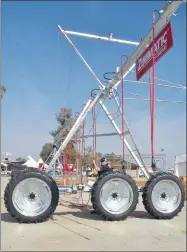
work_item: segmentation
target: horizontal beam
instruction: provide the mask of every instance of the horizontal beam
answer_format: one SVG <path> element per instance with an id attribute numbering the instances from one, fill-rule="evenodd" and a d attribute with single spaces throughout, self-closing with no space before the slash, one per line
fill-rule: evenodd
<path id="1" fill-rule="evenodd" d="M 113 136 L 120 135 L 117 133 L 105 133 L 101 134 L 97 134 L 96 133 L 96 137 L 102 137 Z M 95 135 L 85 135 L 84 138 L 90 138 L 95 136 Z M 125 131 L 124 135 L 130 134 L 129 133 L 129 131 Z"/>
<path id="2" fill-rule="evenodd" d="M 116 136 L 120 134 L 114 132 L 112 133 L 107 133 L 97 134 L 96 133 L 96 137 L 103 137 L 112 136 Z M 95 136 L 95 135 L 85 135 L 84 138 L 90 138 Z M 59 137 L 58 141 L 64 140 L 66 138 L 64 137 L 60 138 Z M 125 135 L 129 134 L 129 131 L 125 131 L 124 135 Z M 76 139 L 70 139 L 75 141 L 78 140 L 77 141 L 81 139 L 76 138 Z"/>
<path id="3" fill-rule="evenodd" d="M 111 36 L 110 37 L 106 37 L 90 34 L 77 32 L 66 30 L 60 30 L 67 34 L 79 36 L 95 39 L 102 40 L 106 41 L 119 43 L 126 44 L 134 45 L 136 46 L 140 44 L 137 42 L 135 42 L 127 40 L 116 39 Z M 59 24 L 58 27 L 60 27 Z"/>

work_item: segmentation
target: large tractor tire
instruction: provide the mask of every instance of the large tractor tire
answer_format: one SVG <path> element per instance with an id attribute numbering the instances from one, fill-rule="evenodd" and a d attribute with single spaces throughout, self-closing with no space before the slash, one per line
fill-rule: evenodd
<path id="1" fill-rule="evenodd" d="M 138 195 L 139 197 L 138 189 L 134 180 L 129 176 L 121 173 L 115 172 L 113 173 L 106 173 L 99 177 L 93 186 L 91 194 L 91 200 L 93 205 L 93 209 L 95 210 L 98 215 L 100 215 L 103 219 L 111 221 L 118 221 L 126 219 L 136 208 L 136 206 L 138 203 Z"/>
<path id="2" fill-rule="evenodd" d="M 147 182 L 143 190 L 142 199 L 143 197 L 143 203 L 146 210 L 150 215 L 157 219 L 171 219 L 177 215 L 182 209 L 184 205 L 185 199 L 185 193 L 183 184 L 181 182 L 178 177 L 170 173 L 159 173 L 151 177 Z"/>
<path id="3" fill-rule="evenodd" d="M 22 223 L 35 223 L 42 222 L 50 218 L 53 213 L 58 205 L 59 197 L 59 193 L 58 188 L 55 181 L 47 174 L 37 169 L 32 168 L 28 168 L 20 172 L 21 173 L 16 172 L 12 177 L 6 187 L 4 195 L 4 202 L 8 212 L 18 221 Z"/>

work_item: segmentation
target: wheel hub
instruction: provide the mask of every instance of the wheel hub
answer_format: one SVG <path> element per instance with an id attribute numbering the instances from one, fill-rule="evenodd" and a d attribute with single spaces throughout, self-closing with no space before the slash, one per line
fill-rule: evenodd
<path id="1" fill-rule="evenodd" d="M 36 198 L 36 194 L 32 192 L 33 193 L 29 193 L 29 199 L 33 200 L 34 199 Z"/>
<path id="2" fill-rule="evenodd" d="M 154 206 L 159 212 L 166 213 L 170 213 L 174 211 L 179 206 L 181 198 L 181 194 L 180 189 L 176 183 L 172 181 L 168 180 L 160 180 L 155 186 L 152 192 L 152 201 Z"/>
<path id="3" fill-rule="evenodd" d="M 112 179 L 106 182 L 103 186 L 100 192 L 100 200 L 101 204 L 106 211 L 111 213 L 120 214 L 129 209 L 132 203 L 133 199 L 133 192 L 131 187 L 128 182 L 119 178 L 117 179 Z"/>
<path id="4" fill-rule="evenodd" d="M 30 201 L 34 201 L 38 198 L 37 197 L 36 193 L 32 192 L 30 194 L 29 192 L 28 199 Z"/>
<path id="5" fill-rule="evenodd" d="M 112 192 L 112 197 L 113 199 L 117 199 L 118 195 L 118 193 L 114 192 L 113 194 Z"/>
<path id="6" fill-rule="evenodd" d="M 50 204 L 51 204 L 51 200 L 52 196 L 49 186 L 43 181 L 37 178 L 28 178 L 18 183 L 16 187 L 14 189 L 12 196 L 12 200 L 13 204 L 17 211 L 23 215 L 28 216 L 36 216 L 41 214 L 46 211 Z"/>
<path id="7" fill-rule="evenodd" d="M 166 193 L 164 192 L 159 196 L 163 199 L 166 199 L 167 197 Z"/>

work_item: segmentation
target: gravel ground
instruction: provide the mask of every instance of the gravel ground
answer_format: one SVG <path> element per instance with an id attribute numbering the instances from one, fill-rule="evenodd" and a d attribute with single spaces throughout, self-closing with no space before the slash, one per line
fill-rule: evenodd
<path id="1" fill-rule="evenodd" d="M 156 220 L 151 218 L 144 209 L 140 198 L 140 201 L 135 212 L 126 221 L 116 222 L 108 222 L 101 220 L 96 214 L 96 216 L 89 213 L 89 206 L 86 208 L 71 208 L 59 205 L 52 218 L 44 223 L 38 224 L 18 224 L 7 212 L 4 206 L 3 198 L 4 188 L 8 180 L 7 178 L 1 177 L 1 184 L 1 251 L 186 251 L 186 204 L 185 206 L 180 214 L 171 220 Z"/>

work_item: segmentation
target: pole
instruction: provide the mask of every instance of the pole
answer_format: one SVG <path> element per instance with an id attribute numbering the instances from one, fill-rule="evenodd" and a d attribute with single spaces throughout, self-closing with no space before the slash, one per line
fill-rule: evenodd
<path id="1" fill-rule="evenodd" d="M 1 140 L 2 142 L 1 135 L 1 128 L 2 130 L 1 125 L 2 118 L 1 120 L 2 114 L 2 110 L 1 112 L 2 108 L 1 106 L 3 94 L 6 90 L 6 89 L 2 84 L 2 75 L 1 71 L 2 67 L 2 63 L 0 59 L 0 164 L 1 162 Z M 1 30 L 1 19 L 2 15 L 1 14 L 1 0 L 0 1 L 0 42 L 1 40 L 1 33 L 2 35 Z M 2 48 L 1 44 L 0 43 L 0 48 Z M 0 53 L 1 55 L 3 54 L 1 53 Z"/>
<path id="2" fill-rule="evenodd" d="M 151 84 L 150 88 L 151 92 L 150 94 L 151 94 L 150 100 L 151 104 L 151 147 L 152 159 L 152 163 L 151 165 L 153 169 L 154 167 L 154 109 L 155 104 L 154 100 L 155 94 L 155 52 L 154 48 L 155 30 L 155 11 L 153 11 L 152 16 L 152 37 L 153 45 L 152 54 L 153 52 L 152 59 L 152 63 L 151 80 Z"/>
<path id="3" fill-rule="evenodd" d="M 122 90 L 122 105 L 121 103 L 122 109 L 122 113 L 121 117 L 122 121 L 122 169 L 125 170 L 125 147 L 124 140 L 125 134 L 124 136 L 125 130 L 124 125 L 125 127 L 124 114 L 124 81 L 123 74 L 124 76 L 123 71 L 123 67 L 124 61 L 123 59 L 125 56 L 128 61 L 128 57 L 126 55 L 122 55 L 121 58 L 121 74 Z"/>
<path id="4" fill-rule="evenodd" d="M 2 63 L 0 58 L 0 165 L 1 163 L 1 99 L 2 101 L 1 87 L 2 77 L 1 75 Z M 0 42 L 1 40 L 2 42 L 1 36 L 2 32 L 1 31 L 1 20 L 2 16 L 1 9 L 1 0 L 0 1 Z M 1 42 L 0 43 L 0 51 L 2 47 L 1 45 Z M 1 55 L 3 54 L 1 53 L 0 53 Z"/>

